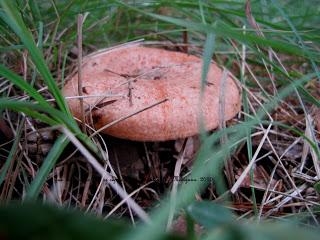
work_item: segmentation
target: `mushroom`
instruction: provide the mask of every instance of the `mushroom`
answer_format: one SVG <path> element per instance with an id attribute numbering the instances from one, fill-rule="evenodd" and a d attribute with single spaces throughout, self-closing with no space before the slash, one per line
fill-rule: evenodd
<path id="1" fill-rule="evenodd" d="M 120 138 L 137 141 L 163 141 L 189 137 L 197 134 L 199 130 L 199 115 L 202 111 L 206 129 L 210 131 L 219 125 L 219 104 L 221 82 L 224 78 L 224 88 L 225 94 L 221 94 L 224 99 L 224 120 L 231 120 L 241 108 L 239 88 L 229 73 L 223 78 L 223 71 L 215 64 L 211 62 L 202 99 L 200 99 L 201 91 L 201 83 L 202 61 L 199 57 L 179 52 L 141 46 L 127 46 L 91 55 L 85 58 L 82 69 L 82 87 L 85 111 L 89 113 L 86 117 L 96 128 L 100 128 L 107 124 L 130 114 L 138 113 L 103 130 L 104 133 Z M 75 117 L 80 118 L 81 114 L 79 99 L 71 97 L 78 95 L 78 75 L 74 74 L 64 87 L 63 92 L 65 97 L 69 97 L 68 102 L 71 111 Z M 148 106 L 153 106 L 144 111 L 140 111 Z"/>

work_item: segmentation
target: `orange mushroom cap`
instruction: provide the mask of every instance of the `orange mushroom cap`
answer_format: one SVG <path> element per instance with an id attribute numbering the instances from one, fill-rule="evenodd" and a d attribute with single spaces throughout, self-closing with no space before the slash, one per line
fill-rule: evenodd
<path id="1" fill-rule="evenodd" d="M 100 128 L 107 124 L 120 118 L 139 111 L 148 106 L 167 99 L 166 101 L 130 117 L 104 130 L 104 133 L 120 138 L 139 141 L 162 141 L 188 137 L 197 134 L 199 130 L 199 105 L 201 108 L 206 129 L 211 130 L 217 127 L 219 123 L 219 99 L 223 72 L 216 64 L 211 63 L 207 77 L 207 81 L 202 100 L 200 99 L 201 85 L 202 60 L 195 56 L 161 49 L 138 46 L 133 46 L 122 48 L 118 48 L 98 54 L 85 57 L 82 72 L 83 95 L 99 95 L 112 94 L 112 97 L 92 97 L 84 98 L 84 104 L 86 112 L 90 113 L 87 119 L 91 120 L 96 128 Z M 224 85 L 224 120 L 228 120 L 234 117 L 239 111 L 241 106 L 240 91 L 232 77 L 228 73 Z M 78 77 L 76 73 L 67 83 L 63 90 L 64 96 L 78 96 Z M 80 118 L 81 113 L 79 99 L 69 99 L 68 104 L 75 117 Z"/>

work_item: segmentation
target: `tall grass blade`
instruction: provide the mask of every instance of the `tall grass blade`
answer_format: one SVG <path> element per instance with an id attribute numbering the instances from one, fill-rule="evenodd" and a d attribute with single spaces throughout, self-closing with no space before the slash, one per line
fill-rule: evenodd
<path id="1" fill-rule="evenodd" d="M 39 120 L 49 125 L 53 126 L 59 123 L 53 119 L 44 114 L 43 114 L 38 111 L 46 110 L 50 111 L 51 110 L 45 107 L 41 107 L 40 105 L 33 104 L 29 102 L 25 102 L 13 100 L 10 100 L 6 98 L 0 98 L 0 110 L 5 109 L 9 109 L 18 112 L 22 112 L 29 116 Z"/>
<path id="2" fill-rule="evenodd" d="M 51 126 L 60 125 L 64 125 L 77 137 L 92 151 L 100 157 L 99 151 L 96 145 L 91 141 L 89 137 L 80 131 L 78 125 L 74 124 L 74 121 L 60 111 L 52 107 L 46 107 L 39 104 L 31 103 L 32 102 L 18 101 L 10 100 L 6 98 L 0 98 L 0 109 L 10 109 L 14 111 L 18 111 L 23 112 L 27 115 L 40 120 L 45 123 Z M 50 116 L 48 116 L 42 113 L 46 113 Z"/>
<path id="3" fill-rule="evenodd" d="M 8 79 L 9 80 L 23 91 L 25 91 L 28 95 L 30 97 L 36 100 L 40 104 L 45 107 L 50 107 L 49 103 L 43 98 L 41 94 L 39 94 L 37 90 L 30 85 L 30 84 L 25 81 L 18 75 L 14 73 L 7 68 L 1 64 L 0 65 L 0 75 Z"/>
<path id="4" fill-rule="evenodd" d="M 303 40 L 293 23 L 292 23 L 290 19 L 285 12 L 279 5 L 277 1 L 273 0 L 271 0 L 272 3 L 276 8 L 282 16 L 287 22 L 290 27 L 294 33 L 299 42 L 300 45 L 303 50 L 307 55 L 308 56 L 312 66 L 314 70 L 317 74 L 318 79 L 320 82 L 320 74 L 318 66 L 316 64 L 312 58 L 311 55 L 307 49 Z"/>
<path id="5" fill-rule="evenodd" d="M 69 141 L 65 135 L 60 135 L 55 142 L 53 146 L 44 161 L 35 178 L 32 182 L 29 188 L 26 193 L 25 200 L 35 200 L 38 196 L 47 178 L 47 177 L 53 168 L 57 161 L 59 157 L 69 142 Z"/>
<path id="6" fill-rule="evenodd" d="M 0 186 L 2 185 L 3 181 L 4 181 L 8 170 L 15 156 L 15 154 L 17 150 L 18 145 L 21 139 L 21 135 L 23 127 L 23 123 L 20 123 L 20 124 L 16 133 L 13 144 L 11 148 L 7 158 L 6 161 L 1 169 L 0 178 Z"/>
<path id="7" fill-rule="evenodd" d="M 24 44 L 27 49 L 28 49 L 33 61 L 37 68 L 37 69 L 42 76 L 48 87 L 51 92 L 56 100 L 57 104 L 62 111 L 69 116 L 71 116 L 71 114 L 60 91 L 57 86 L 44 60 L 43 56 L 40 51 L 37 47 L 31 34 L 24 23 L 22 17 L 18 11 L 14 1 L 8 0 L 1 0 L 0 4 L 3 9 L 5 14 L 0 15 L 2 18 L 11 28 L 19 37 Z"/>

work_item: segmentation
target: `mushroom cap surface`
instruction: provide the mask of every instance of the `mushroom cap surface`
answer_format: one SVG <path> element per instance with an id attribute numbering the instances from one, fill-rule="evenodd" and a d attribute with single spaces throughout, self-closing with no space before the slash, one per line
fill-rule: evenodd
<path id="1" fill-rule="evenodd" d="M 102 132 L 115 137 L 138 141 L 163 141 L 186 137 L 198 134 L 199 130 L 199 122 L 201 110 L 206 129 L 211 130 L 219 126 L 219 105 L 224 101 L 224 120 L 231 120 L 241 108 L 240 91 L 232 77 L 228 73 L 224 79 L 224 94 L 220 94 L 223 77 L 223 72 L 215 63 L 211 63 L 209 69 L 207 77 L 207 83 L 204 89 L 202 101 L 200 100 L 201 90 L 201 84 L 202 62 L 201 58 L 183 53 L 170 51 L 162 49 L 139 46 L 132 46 L 123 48 L 117 48 L 106 52 L 88 56 L 84 60 L 82 71 L 82 87 L 84 98 L 84 107 L 87 114 L 86 119 L 98 129 L 111 122 L 128 115 L 137 112 L 146 107 L 167 99 L 167 101 L 134 115 L 107 128 Z M 78 95 L 78 77 L 76 73 L 66 84 L 63 91 L 65 97 Z M 81 113 L 79 99 L 71 98 L 67 102 L 74 116 L 80 119 Z M 94 97 L 108 94 L 117 95 L 110 97 Z"/>

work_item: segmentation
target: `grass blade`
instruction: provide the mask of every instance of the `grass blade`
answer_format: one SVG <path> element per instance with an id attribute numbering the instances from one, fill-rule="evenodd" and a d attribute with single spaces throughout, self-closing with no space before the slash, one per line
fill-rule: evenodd
<path id="1" fill-rule="evenodd" d="M 64 125 L 77 137 L 92 151 L 100 157 L 99 151 L 97 147 L 90 139 L 87 135 L 81 132 L 77 124 L 75 124 L 74 120 L 70 118 L 60 111 L 52 107 L 45 107 L 39 104 L 35 104 L 30 102 L 26 102 L 10 100 L 6 98 L 0 98 L 0 109 L 5 109 L 7 108 L 16 111 L 20 111 L 36 119 L 38 119 L 47 124 L 51 126 L 60 125 Z M 41 113 L 40 112 L 48 113 L 51 117 Z"/>
<path id="2" fill-rule="evenodd" d="M 218 22 L 214 25 L 208 25 L 201 23 L 194 22 L 189 20 L 188 21 L 177 18 L 151 13 L 146 12 L 137 8 L 133 7 L 119 1 L 116 1 L 121 5 L 126 7 L 130 9 L 159 20 L 171 23 L 178 26 L 186 28 L 189 30 L 193 30 L 202 32 L 207 34 L 210 33 L 214 33 L 218 36 L 235 39 L 243 43 L 251 46 L 258 45 L 264 47 L 270 47 L 276 50 L 283 52 L 300 56 L 305 57 L 307 56 L 311 58 L 316 60 L 319 54 L 310 52 L 306 49 L 303 50 L 298 46 L 290 44 L 287 42 L 276 40 L 271 40 L 251 34 L 252 33 L 243 34 L 241 30 L 233 29 L 228 25 L 222 22 Z"/>
<path id="3" fill-rule="evenodd" d="M 44 107 L 43 108 L 38 105 L 27 102 L 23 102 L 11 100 L 5 98 L 1 98 L 0 101 L 0 109 L 10 109 L 18 112 L 22 112 L 29 116 L 34 117 L 32 118 L 37 119 L 47 124 L 52 126 L 57 124 L 60 123 L 56 121 L 46 115 L 39 112 L 39 110 L 45 110 L 43 109 L 51 110 Z"/>
<path id="4" fill-rule="evenodd" d="M 25 200 L 35 200 L 38 196 L 50 172 L 53 168 L 57 161 L 59 157 L 69 142 L 65 135 L 60 135 L 56 141 L 55 142 L 52 148 L 45 159 L 35 178 L 32 182 L 29 188 L 25 197 Z"/>
<path id="5" fill-rule="evenodd" d="M 292 30 L 297 38 L 301 47 L 303 50 L 308 56 L 310 60 L 312 66 L 314 70 L 317 74 L 318 79 L 320 80 L 320 75 L 318 67 L 312 58 L 308 50 L 307 50 L 303 40 L 300 35 L 301 34 L 298 34 L 297 30 L 294 25 L 290 20 L 290 19 L 284 11 L 279 5 L 277 2 L 278 1 L 271 0 L 272 3 L 280 13 L 284 19 L 285 19 Z"/>
<path id="6" fill-rule="evenodd" d="M 30 84 L 25 81 L 18 75 L 14 73 L 1 64 L 0 65 L 0 75 L 6 78 L 22 90 L 26 92 L 29 96 L 36 100 L 40 104 L 45 107 L 50 107 L 50 106 L 46 100 L 38 93 L 36 89 L 31 86 Z"/>
<path id="7" fill-rule="evenodd" d="M 8 170 L 12 161 L 13 161 L 14 156 L 17 150 L 18 145 L 20 141 L 20 137 L 22 132 L 23 126 L 22 122 L 19 126 L 18 131 L 17 129 L 13 144 L 11 148 L 8 156 L 5 163 L 4 164 L 1 170 L 0 179 L 0 187 L 6 176 Z"/>
<path id="8" fill-rule="evenodd" d="M 3 9 L 5 14 L 0 15 L 2 18 L 20 38 L 24 45 L 28 49 L 33 61 L 37 68 L 37 69 L 42 76 L 48 87 L 51 92 L 56 100 L 57 104 L 62 111 L 69 116 L 71 116 L 71 114 L 58 87 L 57 86 L 45 62 L 41 52 L 37 47 L 32 36 L 32 35 L 25 25 L 21 16 L 17 9 L 17 7 L 13 1 L 9 0 L 2 0 L 0 3 Z"/>

